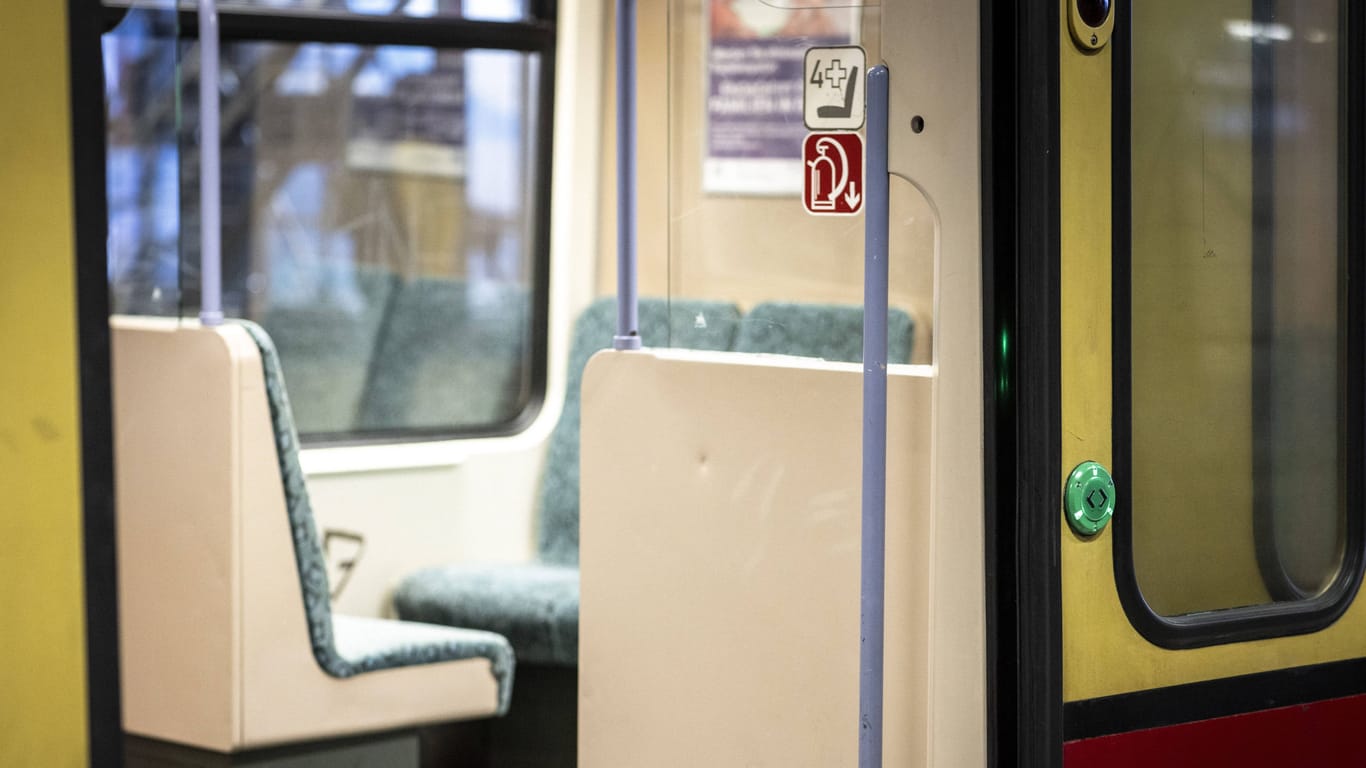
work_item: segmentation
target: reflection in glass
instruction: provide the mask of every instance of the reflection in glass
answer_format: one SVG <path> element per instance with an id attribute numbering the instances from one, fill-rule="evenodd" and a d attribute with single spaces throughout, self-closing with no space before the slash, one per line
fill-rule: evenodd
<path id="1" fill-rule="evenodd" d="M 530 16 L 527 0 L 215 0 L 219 9 L 225 11 L 289 12 L 294 13 L 352 14 L 368 16 L 399 16 L 416 18 L 453 17 L 484 21 L 521 21 Z M 104 0 L 106 5 L 151 5 L 147 0 Z M 199 0 L 179 0 L 180 8 L 195 9 Z M 171 8 L 177 0 L 154 0 L 160 7 Z"/>
<path id="2" fill-rule="evenodd" d="M 516 52 L 318 44 L 235 43 L 223 45 L 222 104 L 224 310 L 227 315 L 255 320 L 267 329 L 278 345 L 299 428 L 306 439 L 465 432 L 502 428 L 515 421 L 532 400 L 532 309 L 535 291 L 534 220 L 537 55 Z M 181 50 L 186 82 L 128 110 L 131 115 L 179 111 L 185 125 L 140 133 L 131 143 L 140 154 L 131 171 L 110 152 L 111 221 L 141 237 L 134 247 L 111 248 L 111 274 L 134 275 L 132 296 L 175 295 L 176 272 L 183 289 L 169 311 L 194 317 L 198 296 L 198 142 L 195 46 L 188 42 Z M 111 115 L 120 100 L 145 98 L 131 85 L 152 77 L 161 60 L 116 54 L 128 76 L 111 82 Z M 141 205 L 112 202 L 130 186 L 164 193 L 132 195 Z M 166 308 L 125 300 L 118 312 L 148 312 Z M 135 131 L 111 118 L 111 131 Z"/>
<path id="3" fill-rule="evenodd" d="M 156 5 L 140 3 L 129 11 L 116 28 L 103 37 L 103 56 L 107 109 L 107 139 L 108 271 L 114 312 L 174 316 L 179 307 L 179 170 L 177 97 L 179 90 L 177 17 L 168 1 Z"/>
<path id="4" fill-rule="evenodd" d="M 643 114 L 668 114 L 667 134 L 655 124 L 643 122 L 639 160 L 644 195 L 651 193 L 653 180 L 667 180 L 667 188 L 652 191 L 668 201 L 669 219 L 652 222 L 648 206 L 642 206 L 640 282 L 642 294 L 734 302 L 744 311 L 734 351 L 804 356 L 843 361 L 860 360 L 864 222 L 861 216 L 811 216 L 803 208 L 805 122 L 802 96 L 805 83 L 828 91 L 829 104 L 844 104 L 856 92 L 852 62 L 836 54 L 815 62 L 815 85 L 805 80 L 806 52 L 811 47 L 863 45 L 870 63 L 878 60 L 880 9 L 849 2 L 776 3 L 765 0 L 670 0 L 667 41 L 640 40 L 641 50 L 668 50 L 669 91 L 641 94 Z M 894 362 L 931 361 L 932 276 L 936 227 L 933 209 L 918 189 L 899 181 L 892 185 L 891 294 Z"/>
<path id="5" fill-rule="evenodd" d="M 1313 597 L 1334 580 L 1342 553 L 1345 520 L 1341 452 L 1343 272 L 1338 222 L 1340 193 L 1338 3 L 1330 0 L 1189 3 L 1174 0 L 1133 5 L 1132 240 L 1131 271 L 1133 553 L 1138 584 L 1153 610 L 1167 616 Z"/>

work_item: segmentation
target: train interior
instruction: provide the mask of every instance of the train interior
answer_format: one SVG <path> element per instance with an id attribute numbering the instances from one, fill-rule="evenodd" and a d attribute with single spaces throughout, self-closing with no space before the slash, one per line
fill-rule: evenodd
<path id="1" fill-rule="evenodd" d="M 73 259 L 0 259 L 0 358 L 27 361 L 0 382 L 0 456 L 18 455 L 20 473 L 0 473 L 21 578 L 0 577 L 0 607 L 17 621 L 0 688 L 41 693 L 0 712 L 0 763 L 146 766 L 596 768 L 1063 765 L 1142 765 L 1232 743 L 1262 766 L 1310 725 L 1218 731 L 1240 717 L 1330 717 L 1312 733 L 1326 755 L 1363 755 L 1331 717 L 1366 717 L 1366 603 L 1355 599 L 1366 561 L 1365 368 L 1361 266 L 1366 188 L 1366 12 L 1344 0 L 957 2 L 933 0 L 74 0 L 0 8 L 0 102 L 29 104 L 32 117 L 0 125 L 11 202 L 0 207 L 0 245 Z"/>
<path id="2" fill-rule="evenodd" d="M 131 760 L 190 754 L 262 755 L 311 743 L 324 752 L 359 734 L 385 734 L 348 749 L 418 751 L 424 764 L 575 765 L 619 764 L 645 741 L 666 755 L 659 731 L 622 726 L 643 689 L 685 714 L 755 674 L 791 689 L 728 703 L 674 737 L 737 725 L 783 697 L 839 713 L 855 691 L 842 665 L 797 662 L 856 654 L 856 635 L 802 629 L 810 620 L 848 619 L 857 566 L 858 454 L 864 234 L 860 217 L 812 217 L 801 210 L 800 97 L 791 69 L 811 44 L 860 45 L 877 61 L 883 16 L 877 6 L 789 8 L 753 0 L 644 4 L 636 21 L 639 329 L 646 351 L 612 359 L 617 283 L 613 28 L 606 3 L 558 9 L 519 0 L 408 0 L 336 3 L 219 1 L 225 33 L 219 53 L 222 326 L 200 322 L 203 203 L 202 60 L 196 18 L 165 2 L 135 0 L 104 35 L 123 714 Z M 890 502 L 915 514 L 898 522 L 898 569 L 920 569 L 929 549 L 914 525 L 926 517 L 938 214 L 922 188 L 893 179 L 889 329 L 895 460 L 919 469 L 895 482 Z M 272 14 L 306 21 L 310 14 L 344 16 L 366 41 L 435 20 L 503 26 L 503 47 L 272 41 Z M 793 755 L 828 765 L 855 734 L 832 715 Z M 893 593 L 898 634 L 923 632 L 924 575 Z M 897 662 L 898 707 L 912 707 L 923 657 Z M 702 627 L 752 632 L 750 658 Z M 659 680 L 661 654 L 698 657 Z M 828 63 L 852 94 L 854 67 Z M 766 661 L 772 644 L 788 648 L 784 665 Z"/>

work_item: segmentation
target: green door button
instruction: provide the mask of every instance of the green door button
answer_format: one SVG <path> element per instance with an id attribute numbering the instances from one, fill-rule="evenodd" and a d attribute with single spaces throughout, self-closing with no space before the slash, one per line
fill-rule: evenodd
<path id="1" fill-rule="evenodd" d="M 1087 461 L 1078 465 L 1068 477 L 1064 495 L 1065 512 L 1068 522 L 1077 533 L 1084 536 L 1093 536 L 1105 528 L 1113 514 L 1115 506 L 1115 486 L 1112 478 L 1104 466 L 1094 461 Z"/>

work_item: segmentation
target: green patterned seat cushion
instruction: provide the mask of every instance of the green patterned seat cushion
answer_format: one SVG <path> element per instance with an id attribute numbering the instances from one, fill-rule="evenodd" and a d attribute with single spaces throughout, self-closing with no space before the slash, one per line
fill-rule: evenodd
<path id="1" fill-rule="evenodd" d="M 277 454 L 313 653 L 318 665 L 330 676 L 341 678 L 383 669 L 474 658 L 488 658 L 499 689 L 499 714 L 505 712 L 510 700 L 514 658 L 507 639 L 489 632 L 426 626 L 412 623 L 332 615 L 327 574 L 303 473 L 298 460 L 298 441 L 278 354 L 269 336 L 255 323 L 241 322 L 260 350 Z"/>
<path id="2" fill-rule="evenodd" d="M 394 594 L 394 604 L 400 618 L 453 626 L 480 627 L 507 637 L 515 649 L 519 662 L 576 667 L 578 656 L 579 571 L 576 567 L 536 564 L 514 565 L 455 565 L 422 570 L 404 579 Z"/>
<path id="3" fill-rule="evenodd" d="M 812 357 L 835 362 L 862 362 L 863 307 L 855 305 L 838 305 L 770 302 L 757 305 L 742 319 L 735 341 L 734 352 L 779 354 Z M 888 319 L 888 362 L 893 363 L 908 363 L 911 358 L 914 324 L 910 316 L 904 311 L 891 308 Z"/>
<path id="4" fill-rule="evenodd" d="M 550 439 L 542 484 L 538 550 L 543 563 L 577 565 L 579 534 L 579 486 L 580 405 L 583 370 L 592 354 L 611 347 L 616 330 L 616 299 L 607 296 L 596 301 L 585 310 L 575 324 L 568 363 L 568 380 L 563 412 Z M 705 350 L 728 350 L 733 342 L 740 314 L 734 303 L 642 297 L 639 301 L 639 324 L 643 345 L 651 347 L 670 347 Z"/>
<path id="5" fill-rule="evenodd" d="M 394 668 L 480 658 L 489 659 L 495 679 L 498 683 L 498 714 L 505 714 L 509 708 L 515 665 L 513 652 L 507 638 L 489 631 L 408 621 L 332 614 L 331 618 L 335 653 L 347 667 L 346 674 L 333 674 L 342 677 Z"/>

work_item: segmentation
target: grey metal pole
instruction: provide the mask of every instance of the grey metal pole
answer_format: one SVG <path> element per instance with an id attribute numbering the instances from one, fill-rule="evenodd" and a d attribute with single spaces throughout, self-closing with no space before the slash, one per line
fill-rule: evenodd
<path id="1" fill-rule="evenodd" d="M 614 349 L 625 350 L 642 348 L 638 320 L 637 271 L 636 164 L 636 0 L 616 0 L 617 146 L 617 183 L 618 315 L 617 332 L 613 340 Z"/>
<path id="2" fill-rule="evenodd" d="M 889 249 L 888 98 L 889 71 L 884 64 L 869 70 L 867 90 L 864 330 L 862 535 L 861 539 L 859 768 L 878 768 L 882 767 L 883 724 L 885 548 L 885 530 Z"/>
<path id="3" fill-rule="evenodd" d="M 200 319 L 204 325 L 218 325 L 223 322 L 221 272 L 221 185 L 219 93 L 219 26 L 215 0 L 199 0 L 199 40 L 200 62 L 199 85 L 200 173 L 201 310 Z"/>

